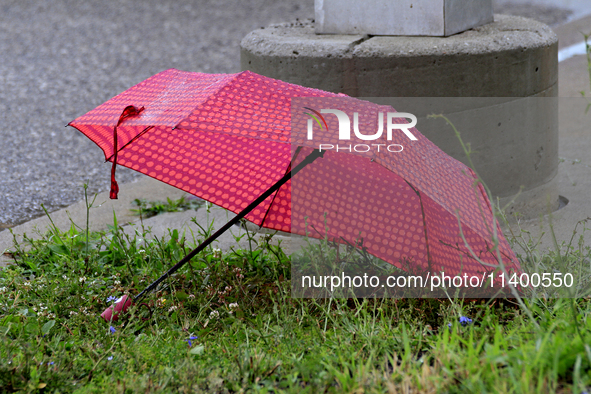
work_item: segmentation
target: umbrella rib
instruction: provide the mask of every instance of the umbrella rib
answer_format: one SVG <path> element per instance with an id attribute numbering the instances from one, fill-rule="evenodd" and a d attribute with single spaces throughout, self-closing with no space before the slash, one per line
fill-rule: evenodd
<path id="1" fill-rule="evenodd" d="M 267 217 L 269 213 L 277 195 L 277 193 L 275 193 L 267 209 L 259 227 L 260 228 L 262 228 Z M 290 162 L 284 175 L 290 172 L 291 170 L 291 162 Z"/>
<path id="2" fill-rule="evenodd" d="M 423 223 L 425 240 L 429 271 L 431 271 L 431 262 L 432 264 L 429 246 L 429 241 L 428 237 L 427 230 L 426 218 L 423 204 L 421 195 L 419 191 L 412 186 L 413 185 L 406 180 L 405 181 L 409 186 L 417 195 L 419 198 L 419 200 L 421 208 Z"/>
<path id="3" fill-rule="evenodd" d="M 155 127 L 153 126 L 149 126 L 144 129 L 144 130 L 134 137 L 127 143 L 123 146 L 121 148 L 117 149 L 117 153 L 119 153 L 120 152 L 130 144 L 135 141 L 141 136 L 153 128 Z M 114 155 L 113 153 L 108 159 L 107 157 L 106 162 L 112 159 Z"/>
<path id="4" fill-rule="evenodd" d="M 302 148 L 302 146 L 298 146 L 291 161 L 288 166 L 286 171 L 284 175 L 290 172 L 292 167 L 292 163 L 294 163 Z M 277 195 L 277 193 L 275 193 L 272 200 L 267 209 L 259 227 L 260 228 L 262 228 Z"/>

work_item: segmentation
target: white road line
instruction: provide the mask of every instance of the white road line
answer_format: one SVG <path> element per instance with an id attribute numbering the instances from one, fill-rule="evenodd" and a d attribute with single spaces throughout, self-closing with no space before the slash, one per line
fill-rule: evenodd
<path id="1" fill-rule="evenodd" d="M 587 53 L 586 50 L 586 45 L 584 41 L 567 47 L 563 49 L 558 52 L 558 62 L 561 62 L 570 58 L 577 55 L 584 55 Z"/>

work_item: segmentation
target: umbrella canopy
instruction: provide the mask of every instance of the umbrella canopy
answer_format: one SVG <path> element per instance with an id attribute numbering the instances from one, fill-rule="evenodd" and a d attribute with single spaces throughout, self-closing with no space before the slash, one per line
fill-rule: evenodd
<path id="1" fill-rule="evenodd" d="M 487 196 L 472 170 L 443 152 L 413 128 L 406 130 L 396 129 L 392 132 L 407 142 L 403 149 L 385 149 L 392 141 L 391 123 L 408 123 L 403 118 L 390 118 L 395 109 L 331 93 L 282 82 L 247 71 L 235 74 L 211 74 L 184 72 L 171 68 L 145 80 L 70 123 L 98 145 L 113 164 L 112 197 L 116 197 L 115 164 L 123 165 L 174 186 L 236 213 L 240 212 L 279 180 L 314 149 L 325 147 L 324 157 L 307 166 L 298 177 L 287 182 L 244 217 L 250 221 L 265 228 L 315 236 L 309 228 L 324 229 L 317 236 L 358 244 L 360 238 L 368 252 L 403 269 L 409 261 L 421 268 L 433 272 L 445 271 L 448 275 L 485 273 L 498 266 L 500 257 L 508 270 L 520 271 L 519 263 L 497 225 L 493 228 L 493 213 Z M 390 131 L 365 144 L 374 148 L 367 151 L 351 145 L 337 151 L 344 135 L 337 133 L 342 124 L 334 109 L 344 112 L 359 111 L 359 118 L 382 119 L 382 129 Z M 497 254 L 493 238 L 494 229 L 499 234 Z M 334 112 L 317 110 L 330 105 Z M 314 138 L 310 136 L 312 119 Z"/>

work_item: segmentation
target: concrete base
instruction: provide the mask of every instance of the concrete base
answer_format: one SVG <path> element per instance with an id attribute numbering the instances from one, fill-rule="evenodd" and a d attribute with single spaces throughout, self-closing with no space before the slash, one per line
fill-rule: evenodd
<path id="1" fill-rule="evenodd" d="M 241 43 L 241 67 L 269 77 L 302 85 L 364 98 L 409 97 L 431 98 L 431 104 L 423 107 L 424 115 L 441 112 L 455 115 L 450 117 L 475 152 L 472 157 L 475 167 L 494 195 L 508 201 L 520 193 L 532 200 L 520 202 L 512 208 L 529 218 L 547 212 L 549 199 L 554 210 L 558 207 L 558 191 L 553 180 L 557 173 L 558 161 L 557 105 L 550 99 L 557 96 L 557 37 L 547 25 L 525 18 L 495 15 L 495 22 L 449 37 L 375 37 L 356 35 L 340 35 L 322 36 L 314 34 L 313 22 L 275 25 L 249 33 Z M 451 156 L 466 162 L 465 155 L 449 126 L 441 125 L 434 129 L 419 119 L 418 129 Z M 454 106 L 446 105 L 445 97 L 500 98 L 485 105 L 466 99 Z M 518 97 L 536 98 L 520 110 L 513 104 Z M 396 110 L 415 113 L 404 106 L 395 105 Z"/>

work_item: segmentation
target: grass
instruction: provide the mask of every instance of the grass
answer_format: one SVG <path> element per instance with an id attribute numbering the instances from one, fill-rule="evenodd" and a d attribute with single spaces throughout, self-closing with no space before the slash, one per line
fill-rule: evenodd
<path id="1" fill-rule="evenodd" d="M 199 199 L 187 199 L 183 197 L 177 200 L 167 199 L 167 202 L 157 201 L 149 201 L 145 199 L 136 199 L 132 202 L 137 208 L 130 210 L 143 218 L 152 217 L 162 213 L 171 212 L 182 212 L 188 210 L 196 210 L 204 205 L 204 201 Z"/>
<path id="2" fill-rule="evenodd" d="M 116 222 L 105 232 L 88 232 L 73 225 L 66 232 L 54 228 L 39 240 L 26 239 L 26 245 L 16 245 L 12 256 L 16 263 L 0 271 L 0 386 L 3 392 L 129 392 L 264 392 L 402 393 L 457 392 L 509 392 L 513 393 L 584 392 L 591 384 L 591 304 L 588 299 L 524 299 L 526 310 L 509 300 L 369 299 L 302 299 L 290 297 L 290 259 L 267 238 L 250 249 L 224 253 L 214 248 L 206 249 L 119 322 L 106 323 L 97 316 L 122 293 L 136 294 L 208 234 L 207 228 L 189 237 L 172 230 L 167 238 L 150 240 L 149 231 L 141 228 L 132 237 L 123 233 Z M 546 263 L 556 255 L 539 256 Z M 576 254 L 572 249 L 563 258 Z"/>

